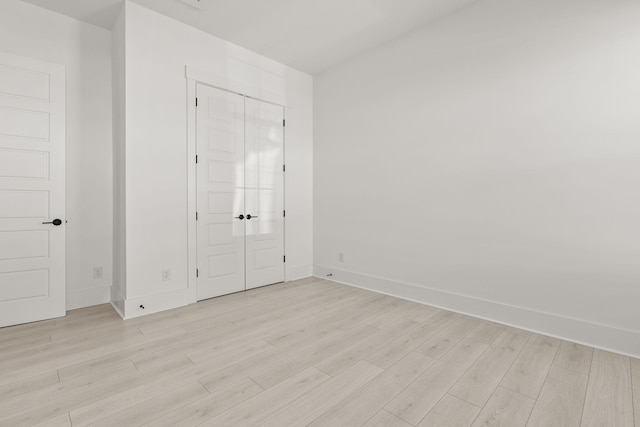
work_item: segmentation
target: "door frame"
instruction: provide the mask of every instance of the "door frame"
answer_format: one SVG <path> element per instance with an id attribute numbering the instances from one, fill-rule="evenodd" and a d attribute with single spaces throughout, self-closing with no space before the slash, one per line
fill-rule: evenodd
<path id="1" fill-rule="evenodd" d="M 196 88 L 198 84 L 209 86 L 214 88 L 283 107 L 283 116 L 286 121 L 287 106 L 285 98 L 277 93 L 263 90 L 259 87 L 246 84 L 230 78 L 189 66 L 185 66 L 185 72 L 187 91 L 186 105 L 187 109 L 187 183 L 188 187 L 187 200 L 187 216 L 188 234 L 187 239 L 188 251 L 188 281 L 187 285 L 190 299 L 193 303 L 197 303 L 197 224 L 196 220 L 197 204 L 197 177 L 196 156 L 197 138 Z M 283 130 L 283 163 L 286 164 L 286 126 Z M 286 255 L 286 216 L 283 220 L 283 247 Z M 283 180 L 283 209 L 286 209 L 286 174 Z M 284 281 L 287 282 L 287 272 L 285 264 L 284 273 Z"/>

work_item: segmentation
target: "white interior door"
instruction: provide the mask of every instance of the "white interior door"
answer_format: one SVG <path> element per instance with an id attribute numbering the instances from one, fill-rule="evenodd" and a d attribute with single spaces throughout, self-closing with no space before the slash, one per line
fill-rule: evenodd
<path id="1" fill-rule="evenodd" d="M 0 327 L 63 316 L 65 315 L 65 74 L 64 67 L 0 52 Z"/>
<path id="2" fill-rule="evenodd" d="M 246 288 L 249 289 L 284 281 L 284 174 L 283 170 L 284 158 L 284 107 L 248 98 L 245 102 L 245 160 L 246 240 Z"/>
<path id="3" fill-rule="evenodd" d="M 198 84 L 196 90 L 198 102 L 196 118 L 197 161 L 197 265 L 198 269 L 197 286 L 197 296 L 199 300 L 245 290 L 245 243 L 244 218 L 244 98 L 239 95 Z"/>

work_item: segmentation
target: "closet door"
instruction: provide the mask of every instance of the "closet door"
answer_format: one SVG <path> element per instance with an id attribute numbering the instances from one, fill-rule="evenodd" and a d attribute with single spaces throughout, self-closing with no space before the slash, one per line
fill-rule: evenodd
<path id="1" fill-rule="evenodd" d="M 283 171 L 284 157 L 284 107 L 247 98 L 245 102 L 245 159 L 246 243 L 246 288 L 249 289 L 284 281 L 284 175 Z"/>
<path id="2" fill-rule="evenodd" d="M 198 268 L 197 289 L 198 300 L 245 290 L 245 270 L 244 169 L 245 156 L 244 147 L 244 100 L 242 96 L 202 85 L 197 85 L 197 145 L 196 149 L 198 158 L 197 168 L 197 264 Z"/>

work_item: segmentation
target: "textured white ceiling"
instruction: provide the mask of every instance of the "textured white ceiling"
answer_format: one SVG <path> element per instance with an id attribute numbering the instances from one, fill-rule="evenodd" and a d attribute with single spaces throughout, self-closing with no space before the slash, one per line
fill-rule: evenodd
<path id="1" fill-rule="evenodd" d="M 203 10 L 199 10 L 179 0 L 133 0 L 134 2 L 209 33 L 311 74 L 316 74 L 330 67 L 439 18 L 458 9 L 475 0 L 199 0 Z M 22 0 L 110 30 L 122 0 Z"/>

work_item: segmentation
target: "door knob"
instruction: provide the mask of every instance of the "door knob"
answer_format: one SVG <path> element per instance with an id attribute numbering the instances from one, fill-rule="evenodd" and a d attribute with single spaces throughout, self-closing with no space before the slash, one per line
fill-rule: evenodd
<path id="1" fill-rule="evenodd" d="M 253 216 L 250 214 L 247 215 L 247 220 L 249 220 L 253 218 L 258 218 L 258 216 Z"/>
<path id="2" fill-rule="evenodd" d="M 44 222 L 41 224 L 53 224 L 55 226 L 60 226 L 62 224 L 62 220 L 60 219 L 54 219 L 53 221 L 49 222 Z"/>
<path id="3" fill-rule="evenodd" d="M 242 220 L 245 218 L 244 215 L 240 214 L 242 215 L 240 215 L 234 218 Z M 251 216 L 246 217 L 249 219 L 250 217 Z"/>

